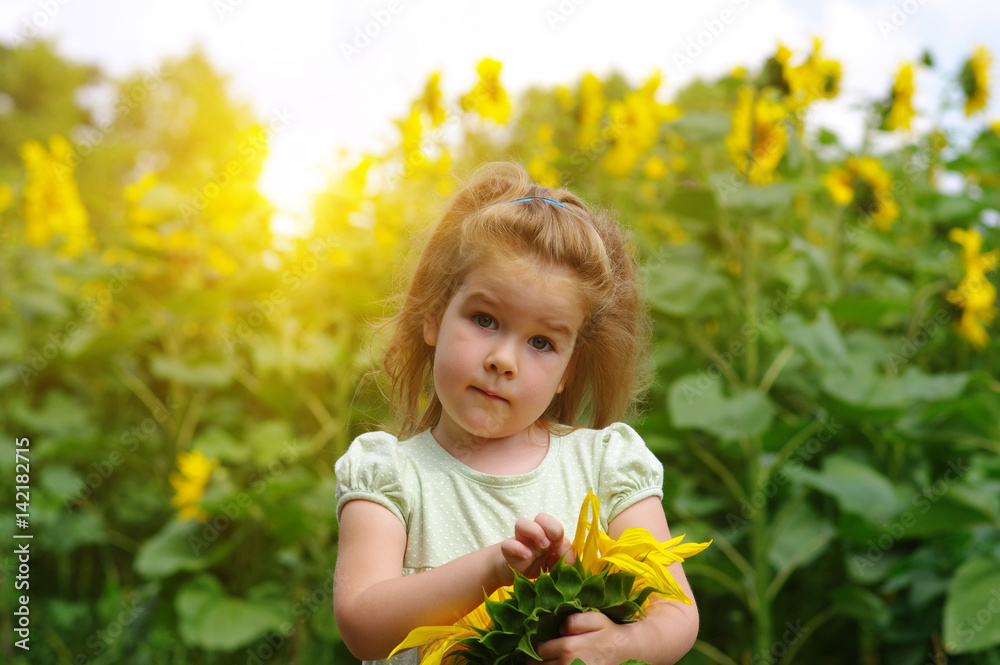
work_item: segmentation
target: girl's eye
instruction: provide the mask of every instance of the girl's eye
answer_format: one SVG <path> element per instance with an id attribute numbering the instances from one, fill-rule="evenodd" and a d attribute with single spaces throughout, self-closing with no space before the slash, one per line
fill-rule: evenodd
<path id="1" fill-rule="evenodd" d="M 550 341 L 543 337 L 535 337 L 530 340 L 531 346 L 535 349 L 541 351 L 552 349 L 553 347 Z"/>
<path id="2" fill-rule="evenodd" d="M 480 313 L 472 315 L 472 319 L 475 324 L 483 328 L 491 328 L 495 326 L 495 322 L 492 316 Z"/>

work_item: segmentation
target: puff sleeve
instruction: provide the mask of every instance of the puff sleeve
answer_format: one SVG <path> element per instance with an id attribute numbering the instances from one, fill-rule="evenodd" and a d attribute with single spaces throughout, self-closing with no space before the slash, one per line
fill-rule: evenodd
<path id="1" fill-rule="evenodd" d="M 395 514 L 406 527 L 409 510 L 404 489 L 405 466 L 397 438 L 385 432 L 370 432 L 357 437 L 351 444 L 347 452 L 335 463 L 337 515 L 339 520 L 344 507 L 350 500 L 363 499 L 380 504 Z"/>
<path id="2" fill-rule="evenodd" d="M 601 501 L 601 512 L 607 511 L 605 518 L 607 524 L 627 508 L 641 500 L 654 495 L 662 500 L 663 469 L 662 465 L 635 430 L 623 423 L 616 423 L 598 432 L 604 450 L 599 478 L 599 490 Z"/>

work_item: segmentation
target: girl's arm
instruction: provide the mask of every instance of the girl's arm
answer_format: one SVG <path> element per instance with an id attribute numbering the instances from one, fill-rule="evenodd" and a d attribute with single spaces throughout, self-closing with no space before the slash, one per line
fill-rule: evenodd
<path id="1" fill-rule="evenodd" d="M 338 628 L 348 648 L 358 659 L 373 660 L 384 658 L 415 627 L 452 624 L 483 602 L 483 595 L 513 582 L 512 567 L 529 576 L 537 576 L 539 568 L 550 566 L 571 546 L 559 522 L 547 515 L 538 515 L 535 520 L 519 520 L 515 527 L 515 537 L 468 554 L 436 568 L 413 575 L 402 576 L 406 537 L 405 528 L 393 513 L 381 505 L 366 500 L 352 500 L 344 506 L 340 518 L 339 541 L 334 587 L 334 607 Z"/>
<path id="2" fill-rule="evenodd" d="M 646 608 L 646 617 L 630 624 L 616 624 L 599 612 L 576 613 L 570 616 L 562 627 L 563 637 L 539 644 L 536 650 L 545 665 L 561 664 L 568 665 L 576 658 L 580 658 L 589 665 L 616 665 L 630 658 L 636 658 L 655 665 L 673 664 L 691 649 L 697 637 L 699 618 L 696 605 L 687 605 L 673 601 L 659 599 Z M 648 497 L 629 507 L 612 520 L 609 526 L 609 535 L 616 540 L 628 527 L 644 527 L 660 542 L 671 538 L 660 500 L 656 497 Z M 668 569 L 685 593 L 694 601 L 693 595 L 680 563 L 674 563 Z"/>

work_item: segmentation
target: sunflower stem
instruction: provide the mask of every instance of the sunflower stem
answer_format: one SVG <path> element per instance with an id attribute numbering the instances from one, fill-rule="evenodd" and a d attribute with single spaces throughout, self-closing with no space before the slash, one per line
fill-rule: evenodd
<path id="1" fill-rule="evenodd" d="M 771 574 L 770 566 L 767 555 L 768 549 L 768 530 L 769 514 L 766 501 L 756 509 L 751 518 L 752 565 L 754 577 L 754 594 L 757 600 L 757 622 L 755 654 L 769 653 L 772 645 L 772 634 L 771 597 L 768 591 Z M 765 477 L 761 462 L 762 450 L 761 442 L 759 436 L 749 437 L 749 477 L 752 488 L 760 485 Z"/>
<path id="2" fill-rule="evenodd" d="M 745 231 L 746 235 L 743 271 L 745 292 L 744 296 L 745 306 L 744 319 L 748 322 L 753 322 L 757 320 L 758 295 L 758 288 L 756 270 L 756 255 L 757 251 L 754 230 L 754 222 L 753 218 L 748 218 L 745 225 Z M 751 386 L 757 385 L 758 360 L 758 342 L 756 337 L 747 341 L 745 360 L 745 370 L 744 385 Z"/>

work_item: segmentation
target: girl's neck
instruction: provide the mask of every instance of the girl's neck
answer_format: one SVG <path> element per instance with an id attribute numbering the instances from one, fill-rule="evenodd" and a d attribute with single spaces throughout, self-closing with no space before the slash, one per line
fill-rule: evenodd
<path id="1" fill-rule="evenodd" d="M 498 439 L 492 439 L 466 436 L 458 440 L 452 438 L 442 431 L 440 423 L 430 431 L 438 444 L 453 457 L 468 467 L 478 472 L 496 476 L 512 476 L 527 473 L 538 467 L 546 457 L 549 445 L 549 433 L 545 428 L 535 425 L 521 436 Z"/>

